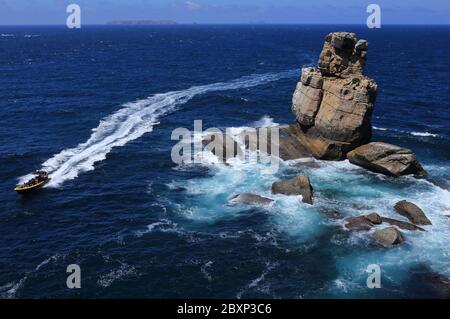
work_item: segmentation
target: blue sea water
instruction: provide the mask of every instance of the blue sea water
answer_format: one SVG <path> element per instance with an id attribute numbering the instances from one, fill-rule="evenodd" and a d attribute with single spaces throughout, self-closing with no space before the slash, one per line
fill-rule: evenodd
<path id="1" fill-rule="evenodd" d="M 0 296 L 4 298 L 124 297 L 333 298 L 385 298 L 438 297 L 442 294 L 420 275 L 429 270 L 450 277 L 450 192 L 450 57 L 450 28 L 435 26 L 398 26 L 372 30 L 355 26 L 248 26 L 83 27 L 80 31 L 59 27 L 0 27 Z M 321 168 L 307 169 L 317 196 L 313 207 L 298 202 L 298 198 L 270 195 L 270 184 L 276 180 L 293 176 L 303 169 L 284 161 L 275 175 L 262 174 L 258 164 L 236 163 L 230 166 L 210 165 L 175 165 L 171 160 L 171 132 L 178 127 L 193 129 L 193 120 L 202 119 L 204 127 L 235 128 L 293 122 L 290 101 L 302 66 L 315 65 L 326 33 L 343 30 L 353 31 L 370 42 L 366 74 L 377 82 L 379 87 L 373 118 L 374 139 L 412 148 L 429 173 L 428 179 L 418 180 L 411 177 L 395 179 L 368 172 L 346 162 L 319 162 Z M 374 211 L 399 219 L 393 208 L 395 201 L 408 199 L 422 207 L 433 224 L 424 232 L 405 232 L 406 244 L 386 250 L 375 246 L 367 233 L 351 233 L 344 230 L 342 219 L 331 219 L 319 211 L 333 208 L 345 216 L 355 216 Z M 21 197 L 12 190 L 22 176 L 42 166 L 51 172 L 52 183 L 32 196 Z M 228 199 L 241 192 L 252 192 L 275 198 L 273 205 L 266 208 L 229 205 Z M 82 271 L 82 288 L 70 290 L 66 285 L 66 266 L 79 263 Z M 368 289 L 366 268 L 369 264 L 379 264 L 382 271 L 382 289 Z"/>

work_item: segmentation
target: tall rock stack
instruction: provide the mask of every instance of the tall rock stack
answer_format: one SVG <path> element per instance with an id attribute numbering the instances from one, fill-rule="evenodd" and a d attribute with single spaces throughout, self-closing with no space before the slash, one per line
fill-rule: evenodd
<path id="1" fill-rule="evenodd" d="M 292 132 L 317 158 L 333 160 L 344 159 L 347 153 L 353 149 L 368 142 L 371 137 L 371 115 L 376 96 L 377 84 L 362 73 L 365 65 L 368 45 L 366 40 L 358 40 L 354 33 L 344 32 L 331 33 L 326 37 L 323 49 L 320 55 L 317 68 L 310 67 L 302 69 L 301 77 L 293 96 L 292 110 L 296 117 L 298 127 L 292 127 Z"/>

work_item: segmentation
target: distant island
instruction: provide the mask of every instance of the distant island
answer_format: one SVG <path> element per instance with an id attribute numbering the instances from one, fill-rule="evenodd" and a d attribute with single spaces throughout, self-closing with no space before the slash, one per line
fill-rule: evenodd
<path id="1" fill-rule="evenodd" d="M 106 23 L 109 25 L 176 25 L 177 23 L 176 21 L 172 20 L 116 20 Z"/>

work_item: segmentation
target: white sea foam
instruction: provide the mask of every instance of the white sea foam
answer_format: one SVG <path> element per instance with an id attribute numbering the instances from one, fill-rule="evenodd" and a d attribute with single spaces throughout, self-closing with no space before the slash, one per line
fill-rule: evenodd
<path id="1" fill-rule="evenodd" d="M 273 118 L 267 115 L 265 115 L 259 120 L 254 122 L 252 126 L 257 128 L 260 127 L 269 127 L 278 126 L 279 124 L 275 122 L 274 122 Z"/>
<path id="2" fill-rule="evenodd" d="M 156 231 L 163 232 L 177 232 L 176 228 L 177 224 L 174 223 L 169 220 L 165 219 L 162 219 L 161 221 L 153 223 L 148 225 L 146 230 L 140 231 L 136 231 L 135 234 L 137 237 L 141 237 L 146 234 L 149 233 Z"/>
<path id="3" fill-rule="evenodd" d="M 33 271 L 26 273 L 24 277 L 17 281 L 8 283 L 2 286 L 0 286 L 0 298 L 5 298 L 9 299 L 16 298 L 16 295 L 18 291 L 22 288 L 30 275 L 36 272 L 37 272 L 43 267 L 50 263 L 58 260 L 59 258 L 64 257 L 64 255 L 56 254 L 47 258 L 40 263 L 35 267 Z"/>
<path id="4" fill-rule="evenodd" d="M 373 126 L 373 129 L 381 131 L 391 131 L 400 133 L 405 134 L 409 134 L 414 136 L 427 137 L 439 137 L 439 135 L 437 134 L 426 132 L 412 132 L 401 130 L 391 128 L 391 129 L 386 128 L 382 127 Z"/>
<path id="5" fill-rule="evenodd" d="M 47 187 L 58 187 L 68 180 L 76 178 L 80 172 L 95 170 L 94 164 L 105 159 L 108 153 L 115 147 L 123 146 L 147 133 L 152 131 L 154 126 L 158 124 L 161 117 L 174 111 L 181 105 L 198 95 L 214 92 L 254 87 L 282 79 L 298 75 L 298 69 L 279 73 L 258 74 L 244 77 L 227 82 L 223 82 L 206 85 L 195 86 L 185 90 L 156 94 L 147 98 L 126 104 L 116 112 L 101 121 L 97 128 L 93 129 L 91 135 L 87 141 L 73 148 L 65 149 L 43 163 L 42 168 L 50 173 L 51 180 Z M 29 179 L 29 175 L 20 177 L 18 182 L 23 182 Z"/>
<path id="6" fill-rule="evenodd" d="M 419 136 L 428 137 L 428 136 L 437 137 L 438 135 L 439 134 L 435 134 L 427 132 L 411 132 L 410 134 L 415 136 Z"/>
<path id="7" fill-rule="evenodd" d="M 136 268 L 125 263 L 121 263 L 121 264 L 118 268 L 114 269 L 103 275 L 98 279 L 97 284 L 105 289 L 115 282 L 119 280 L 123 280 L 125 278 L 138 275 L 137 274 Z"/>
<path id="8" fill-rule="evenodd" d="M 274 199 L 273 205 L 261 209 L 266 210 L 269 222 L 273 224 L 275 231 L 273 238 L 277 242 L 277 234 L 286 234 L 300 247 L 307 245 L 318 245 L 314 238 L 319 238 L 332 227 L 343 229 L 343 219 L 330 220 L 322 215 L 320 211 L 332 209 L 339 211 L 344 216 L 358 216 L 375 211 L 385 217 L 406 220 L 392 209 L 397 201 L 408 200 L 420 206 L 432 222 L 433 226 L 424 226 L 427 232 L 402 231 L 407 241 L 402 245 L 391 249 L 377 249 L 371 237 L 372 232 L 386 224 L 376 226 L 370 232 L 337 232 L 330 240 L 329 244 L 346 251 L 336 262 L 338 273 L 329 286 L 350 293 L 365 287 L 366 269 L 370 263 L 380 264 L 384 275 L 398 285 L 410 268 L 421 263 L 428 265 L 435 271 L 450 276 L 448 243 L 450 239 L 447 212 L 450 208 L 450 193 L 425 180 L 410 177 L 394 178 L 370 172 L 347 161 L 332 162 L 319 160 L 320 167 L 307 171 L 314 189 L 314 206 L 301 203 L 299 196 L 272 195 L 270 191 L 272 183 L 282 178 L 288 173 L 292 176 L 299 168 L 292 165 L 295 161 L 281 162 L 280 170 L 277 175 L 260 174 L 261 164 L 252 164 L 235 160 L 226 165 L 212 165 L 208 163 L 211 175 L 204 178 L 194 178 L 179 184 L 191 197 L 191 201 L 181 203 L 179 213 L 196 222 L 209 222 L 226 218 L 238 217 L 242 212 L 242 208 L 228 204 L 229 198 L 245 191 Z M 247 287 L 239 295 L 246 291 Z"/>
<path id="9" fill-rule="evenodd" d="M 266 267 L 260 276 L 259 276 L 253 280 L 246 286 L 242 289 L 240 290 L 236 296 L 237 299 L 241 299 L 243 294 L 250 290 L 254 289 L 268 293 L 267 292 L 269 291 L 267 289 L 263 289 L 259 288 L 259 286 L 265 279 L 268 274 L 277 267 L 279 266 L 279 264 L 275 262 L 266 262 Z"/>

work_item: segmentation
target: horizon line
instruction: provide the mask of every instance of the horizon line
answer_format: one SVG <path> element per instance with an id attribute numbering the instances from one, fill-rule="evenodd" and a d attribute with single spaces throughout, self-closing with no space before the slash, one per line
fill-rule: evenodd
<path id="1" fill-rule="evenodd" d="M 122 26 L 139 27 L 156 27 L 160 26 L 165 27 L 188 26 L 197 26 L 220 25 L 232 25 L 241 26 L 248 25 L 246 26 L 255 25 L 262 26 L 267 25 L 306 26 L 335 26 L 339 25 L 348 26 L 367 26 L 363 23 L 280 23 L 260 22 L 224 23 L 204 23 L 192 22 L 169 24 L 144 24 L 140 25 L 136 24 L 112 24 L 109 22 L 105 23 L 90 23 L 82 24 L 82 26 L 99 26 L 118 27 Z M 450 23 L 418 23 L 414 24 L 396 23 L 384 23 L 381 28 L 384 26 L 450 26 Z M 12 27 L 45 26 L 61 26 L 65 27 L 67 25 L 63 23 L 53 24 L 0 24 L 0 27 Z"/>

